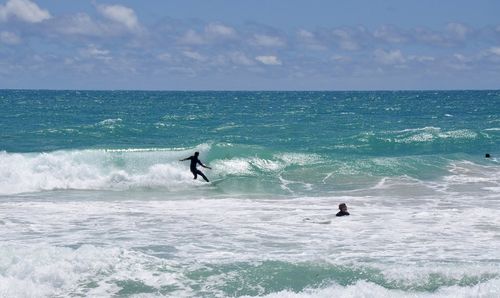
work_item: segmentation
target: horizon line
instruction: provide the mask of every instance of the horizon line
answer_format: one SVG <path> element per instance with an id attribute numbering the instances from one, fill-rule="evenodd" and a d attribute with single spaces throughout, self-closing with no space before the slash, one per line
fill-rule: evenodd
<path id="1" fill-rule="evenodd" d="M 106 91 L 111 92 L 115 91 L 138 92 L 428 92 L 461 91 L 500 91 L 500 89 L 481 88 L 475 89 L 465 88 L 467 89 L 350 89 L 296 89 L 297 90 L 291 89 L 82 89 L 36 88 L 0 88 L 0 91 L 79 91 L 104 92 Z"/>

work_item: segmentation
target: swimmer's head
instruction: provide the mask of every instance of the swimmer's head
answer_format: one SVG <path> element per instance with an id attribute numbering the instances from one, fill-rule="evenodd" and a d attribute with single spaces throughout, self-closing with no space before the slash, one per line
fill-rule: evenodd
<path id="1" fill-rule="evenodd" d="M 485 156 L 485 158 L 489 158 L 492 156 L 488 153 L 486 153 Z"/>
<path id="2" fill-rule="evenodd" d="M 341 203 L 340 205 L 339 203 L 339 209 L 342 211 L 346 211 L 347 209 L 347 207 L 345 203 Z"/>

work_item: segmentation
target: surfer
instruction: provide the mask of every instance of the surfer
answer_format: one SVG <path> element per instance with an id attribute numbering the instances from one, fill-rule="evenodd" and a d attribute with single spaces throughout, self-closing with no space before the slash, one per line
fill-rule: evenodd
<path id="1" fill-rule="evenodd" d="M 345 203 L 341 203 L 340 205 L 339 203 L 339 207 L 340 211 L 335 215 L 338 216 L 346 216 L 350 215 L 348 211 L 347 213 L 347 207 Z"/>
<path id="2" fill-rule="evenodd" d="M 197 164 L 199 164 L 203 167 L 209 169 L 211 169 L 212 168 L 205 165 L 199 160 L 198 155 L 199 157 L 199 152 L 195 152 L 194 155 L 184 159 L 179 160 L 182 161 L 190 160 L 190 169 L 194 176 L 194 179 L 197 179 L 197 175 L 198 175 L 202 176 L 205 181 L 208 182 L 209 182 L 208 178 L 199 170 L 197 168 Z"/>

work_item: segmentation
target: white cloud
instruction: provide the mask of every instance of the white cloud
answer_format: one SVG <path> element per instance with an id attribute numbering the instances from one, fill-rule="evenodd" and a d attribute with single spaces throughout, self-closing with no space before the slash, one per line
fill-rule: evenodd
<path id="1" fill-rule="evenodd" d="M 183 44 L 192 45 L 201 45 L 205 43 L 206 42 L 204 37 L 195 31 L 191 29 L 190 29 L 179 39 L 179 43 Z"/>
<path id="2" fill-rule="evenodd" d="M 201 62 L 206 61 L 206 58 L 202 55 L 199 53 L 194 51 L 189 51 L 187 50 L 182 52 L 182 54 L 186 57 L 192 59 L 196 61 L 200 61 Z"/>
<path id="3" fill-rule="evenodd" d="M 134 30 L 139 29 L 139 22 L 137 17 L 133 9 L 124 6 L 118 5 L 99 5 L 98 10 L 103 16 L 111 20 L 124 26 L 130 30 Z"/>
<path id="4" fill-rule="evenodd" d="M 375 59 L 378 63 L 390 65 L 399 64 L 405 63 L 405 59 L 401 51 L 399 50 L 385 51 L 381 49 L 376 49 L 374 52 Z"/>
<path id="5" fill-rule="evenodd" d="M 489 50 L 489 52 L 495 55 L 500 56 L 500 47 L 491 47 Z"/>
<path id="6" fill-rule="evenodd" d="M 447 32 L 453 37 L 459 40 L 465 40 L 467 35 L 471 30 L 469 28 L 462 24 L 458 23 L 449 23 L 446 27 Z"/>
<path id="7" fill-rule="evenodd" d="M 318 50 L 326 50 L 326 47 L 322 44 L 318 40 L 315 35 L 311 32 L 303 29 L 300 29 L 297 33 L 298 38 L 300 42 L 304 43 L 309 49 Z"/>
<path id="8" fill-rule="evenodd" d="M 240 52 L 232 52 L 230 53 L 220 54 L 215 56 L 210 62 L 210 66 L 225 67 L 230 67 L 234 69 L 235 69 L 236 66 L 250 66 L 255 64 L 255 62 L 251 59 L 247 57 L 244 53 Z"/>
<path id="9" fill-rule="evenodd" d="M 249 66 L 254 65 L 254 62 L 243 53 L 241 52 L 234 52 L 229 54 L 229 59 L 235 64 Z"/>
<path id="10" fill-rule="evenodd" d="M 236 36 L 236 30 L 231 27 L 220 24 L 210 23 L 205 27 L 205 31 L 209 36 L 217 38 L 217 37 L 228 38 L 232 38 Z"/>
<path id="11" fill-rule="evenodd" d="M 445 32 L 440 32 L 431 30 L 424 28 L 417 28 L 413 30 L 413 36 L 416 41 L 426 44 L 434 46 L 438 46 L 442 47 L 443 46 L 448 47 L 456 44 L 456 35 L 453 39 L 448 32 L 448 34 L 443 33 Z"/>
<path id="12" fill-rule="evenodd" d="M 10 0 L 4 5 L 0 5 L 0 21 L 7 21 L 10 17 L 14 17 L 20 20 L 30 23 L 36 23 L 41 22 L 52 18 L 48 10 L 42 9 L 35 3 L 28 0 Z"/>
<path id="13" fill-rule="evenodd" d="M 331 57 L 331 60 L 335 61 L 333 62 L 342 63 L 351 62 L 352 60 L 352 58 L 347 56 L 337 55 L 335 55 Z"/>
<path id="14" fill-rule="evenodd" d="M 299 38 L 301 38 L 305 40 L 314 40 L 315 38 L 314 34 L 306 30 L 302 29 L 301 29 L 297 32 L 297 36 L 298 34 Z"/>
<path id="15" fill-rule="evenodd" d="M 469 63 L 473 61 L 473 57 L 468 57 L 463 55 L 463 54 L 456 53 L 452 55 L 452 59 L 448 59 L 445 63 L 446 66 L 454 70 L 462 71 L 471 69 L 472 64 Z"/>
<path id="16" fill-rule="evenodd" d="M 79 13 L 72 15 L 64 16 L 55 20 L 55 25 L 56 31 L 63 34 L 72 35 L 80 35 L 98 37 L 118 36 L 130 33 L 139 33 L 143 32 L 139 23 L 132 22 L 128 25 L 122 22 L 108 18 L 105 20 L 96 21 L 92 17 L 85 13 Z"/>
<path id="17" fill-rule="evenodd" d="M 0 41 L 6 44 L 11 45 L 19 44 L 21 41 L 20 37 L 18 36 L 14 33 L 6 31 L 2 31 L 1 33 L 0 31 Z"/>
<path id="18" fill-rule="evenodd" d="M 360 48 L 359 44 L 355 41 L 354 37 L 347 31 L 342 29 L 336 29 L 332 32 L 335 42 L 339 45 L 341 49 L 351 51 L 357 50 Z"/>
<path id="19" fill-rule="evenodd" d="M 58 27 L 58 31 L 64 34 L 75 35 L 82 35 L 97 36 L 104 35 L 104 28 L 97 23 L 88 15 L 84 13 L 78 13 L 77 15 L 71 16 L 67 18 L 61 19 L 61 23 Z"/>
<path id="20" fill-rule="evenodd" d="M 277 56 L 258 56 L 254 59 L 266 65 L 281 65 L 282 63 Z"/>
<path id="21" fill-rule="evenodd" d="M 107 61 L 109 61 L 113 58 L 109 55 L 111 51 L 101 49 L 96 46 L 92 44 L 85 48 L 80 50 L 80 53 L 83 57 L 95 59 Z"/>
<path id="22" fill-rule="evenodd" d="M 436 59 L 434 57 L 430 56 L 422 56 L 410 55 L 409 57 L 408 55 L 408 60 L 414 61 L 422 63 L 430 62 L 434 62 Z"/>
<path id="23" fill-rule="evenodd" d="M 201 45 L 208 44 L 213 41 L 220 40 L 234 39 L 237 35 L 236 30 L 231 27 L 220 24 L 212 23 L 206 25 L 203 32 L 200 33 L 190 28 L 183 36 L 179 38 L 178 42 L 182 44 L 191 45 Z"/>
<path id="24" fill-rule="evenodd" d="M 469 60 L 468 58 L 461 54 L 456 53 L 456 54 L 453 55 L 453 57 L 457 60 L 461 62 L 468 62 Z"/>
<path id="25" fill-rule="evenodd" d="M 374 31 L 374 37 L 383 41 L 390 43 L 402 43 L 406 41 L 407 41 L 407 39 L 398 29 L 391 26 L 390 26 L 385 25 L 378 28 Z"/>
<path id="26" fill-rule="evenodd" d="M 156 56 L 157 58 L 158 59 L 165 62 L 171 62 L 172 60 L 172 55 L 169 53 L 162 53 Z"/>
<path id="27" fill-rule="evenodd" d="M 494 46 L 487 49 L 488 50 L 483 50 L 478 57 L 478 59 L 480 59 L 484 61 L 488 61 L 488 63 L 492 63 L 492 62 L 496 64 L 499 62 L 500 62 L 500 46 Z"/>
<path id="28" fill-rule="evenodd" d="M 412 37 L 414 41 L 429 45 L 443 47 L 452 47 L 457 46 L 468 41 L 467 39 L 474 33 L 474 29 L 460 23 L 448 23 L 444 29 L 439 31 L 429 29 L 420 27 L 411 30 Z"/>
<path id="29" fill-rule="evenodd" d="M 274 36 L 259 34 L 255 34 L 254 37 L 254 43 L 259 46 L 266 47 L 282 47 L 286 45 L 285 41 L 278 37 Z"/>

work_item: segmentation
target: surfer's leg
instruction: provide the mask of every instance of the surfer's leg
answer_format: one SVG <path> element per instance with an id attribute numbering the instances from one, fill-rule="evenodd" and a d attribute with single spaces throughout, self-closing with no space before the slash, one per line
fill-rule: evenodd
<path id="1" fill-rule="evenodd" d="M 197 179 L 197 174 L 199 173 L 196 173 L 200 171 L 197 170 L 196 171 L 192 171 L 192 173 L 194 176 L 193 180 L 194 179 Z"/>
<path id="2" fill-rule="evenodd" d="M 203 177 L 203 179 L 207 182 L 209 182 L 208 178 L 199 170 L 195 171 L 198 172 L 196 173 Z"/>

